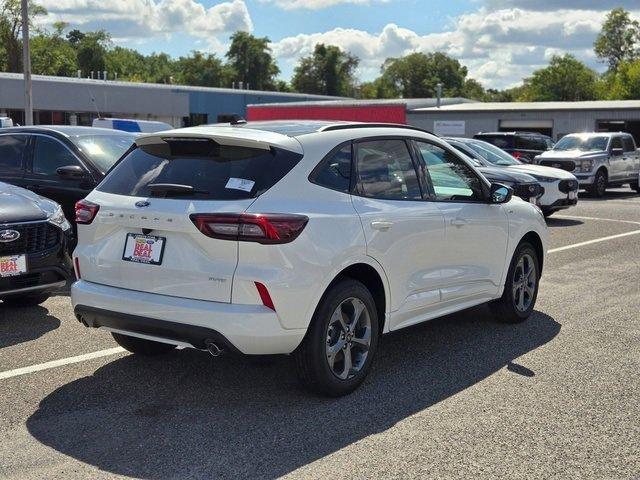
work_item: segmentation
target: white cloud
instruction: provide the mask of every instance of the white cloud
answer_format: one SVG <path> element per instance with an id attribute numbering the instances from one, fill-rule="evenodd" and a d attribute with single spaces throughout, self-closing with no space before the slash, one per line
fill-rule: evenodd
<path id="1" fill-rule="evenodd" d="M 399 56 L 418 51 L 426 52 L 443 51 L 456 58 L 469 68 L 471 75 L 486 86 L 503 88 L 517 84 L 536 69 L 545 66 L 553 53 L 571 53 L 594 68 L 602 68 L 593 54 L 593 43 L 607 12 L 602 10 L 578 10 L 534 11 L 517 8 L 494 10 L 483 8 L 478 11 L 461 15 L 454 21 L 451 29 L 445 32 L 422 35 L 390 23 L 377 34 L 355 29 L 336 29 L 321 33 L 303 34 L 285 38 L 272 45 L 277 56 L 292 65 L 301 56 L 308 55 L 317 42 L 336 45 L 357 55 L 361 60 L 360 76 L 365 80 L 374 78 L 379 72 L 379 67 L 386 58 Z M 634 11 L 634 15 L 640 17 L 640 11 Z"/>
<path id="2" fill-rule="evenodd" d="M 186 34 L 202 38 L 238 30 L 251 31 L 253 26 L 247 7 L 243 0 L 234 0 L 217 4 L 207 9 L 200 3 L 194 0 L 39 0 L 40 4 L 47 8 L 50 14 L 46 19 L 47 23 L 63 19 L 74 27 L 90 30 L 103 28 L 108 31 L 116 38 L 146 38 L 159 35 Z"/>
<path id="3" fill-rule="evenodd" d="M 316 10 L 332 7 L 341 4 L 346 4 L 369 5 L 376 2 L 380 3 L 390 1 L 388 0 L 259 0 L 263 3 L 273 3 L 278 7 L 287 10 L 303 9 Z"/>

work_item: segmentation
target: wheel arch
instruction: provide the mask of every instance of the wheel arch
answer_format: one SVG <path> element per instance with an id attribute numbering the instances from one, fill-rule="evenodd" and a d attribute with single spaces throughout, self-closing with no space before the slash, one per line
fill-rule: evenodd
<path id="1" fill-rule="evenodd" d="M 539 272 L 541 276 L 543 270 L 544 256 L 544 247 L 541 239 L 537 232 L 534 231 L 530 231 L 524 235 L 518 244 L 519 245 L 523 243 L 530 243 L 534 247 L 539 263 Z"/>

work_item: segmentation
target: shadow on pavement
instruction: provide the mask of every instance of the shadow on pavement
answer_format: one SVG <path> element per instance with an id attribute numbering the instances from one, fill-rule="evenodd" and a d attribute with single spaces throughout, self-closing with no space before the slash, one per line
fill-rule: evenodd
<path id="1" fill-rule="evenodd" d="M 599 198 L 600 197 L 593 196 L 586 192 L 579 192 L 579 201 L 590 201 L 597 202 L 611 200 L 616 200 L 625 199 L 640 198 L 640 194 L 630 189 L 626 189 L 622 190 L 607 190 L 604 196 Z"/>
<path id="2" fill-rule="evenodd" d="M 5 307 L 0 301 L 0 349 L 33 340 L 53 330 L 57 329 L 60 325 L 60 320 L 56 317 L 49 315 L 49 311 L 45 308 L 41 306 L 22 308 L 17 308 Z"/>
<path id="3" fill-rule="evenodd" d="M 350 396 L 338 399 L 318 398 L 300 389 L 297 385 L 290 360 L 284 356 L 267 366 L 256 366 L 246 359 L 229 357 L 213 360 L 206 354 L 194 351 L 179 351 L 159 359 L 126 356 L 101 367 L 94 374 L 60 387 L 42 400 L 38 409 L 27 421 L 28 431 L 40 442 L 64 454 L 115 474 L 149 479 L 180 478 L 275 478 L 330 454 L 370 435 L 387 430 L 400 421 L 473 385 L 512 362 L 516 358 L 547 343 L 559 333 L 560 325 L 547 315 L 536 311 L 525 324 L 509 325 L 495 323 L 486 308 L 476 308 L 384 337 L 371 375 L 361 388 Z M 536 373 L 517 365 L 518 374 L 530 377 Z"/>
<path id="4" fill-rule="evenodd" d="M 581 225 L 585 222 L 579 220 L 573 219 L 559 218 L 548 217 L 546 220 L 547 226 L 551 228 L 554 227 L 564 227 Z"/>

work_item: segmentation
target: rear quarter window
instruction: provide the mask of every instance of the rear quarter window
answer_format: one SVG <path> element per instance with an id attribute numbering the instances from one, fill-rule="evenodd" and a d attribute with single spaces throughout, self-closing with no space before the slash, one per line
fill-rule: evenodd
<path id="1" fill-rule="evenodd" d="M 186 139 L 177 141 L 138 147 L 132 151 L 116 165 L 97 189 L 102 192 L 130 196 L 174 198 L 185 198 L 199 200 L 230 200 L 254 198 L 268 190 L 286 175 L 301 159 L 303 155 L 276 148 L 270 150 L 220 145 L 212 140 L 196 140 Z M 181 189 L 160 191 L 156 188 L 159 184 L 192 187 L 192 192 Z"/>

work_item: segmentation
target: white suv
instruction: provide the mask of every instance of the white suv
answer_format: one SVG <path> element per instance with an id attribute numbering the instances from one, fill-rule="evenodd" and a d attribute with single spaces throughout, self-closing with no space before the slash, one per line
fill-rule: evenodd
<path id="1" fill-rule="evenodd" d="M 512 196 L 509 187 L 489 183 L 447 143 L 421 130 L 404 126 L 308 122 L 270 122 L 188 128 L 143 136 L 100 185 L 76 207 L 79 243 L 73 255 L 78 279 L 71 291 L 76 317 L 87 326 L 110 330 L 118 343 L 133 353 L 160 354 L 181 345 L 206 350 L 216 355 L 225 350 L 247 354 L 293 354 L 302 381 L 317 392 L 338 396 L 356 389 L 370 369 L 381 334 L 490 301 L 499 319 L 511 322 L 526 320 L 534 308 L 547 240 L 547 228 L 539 208 Z"/>

